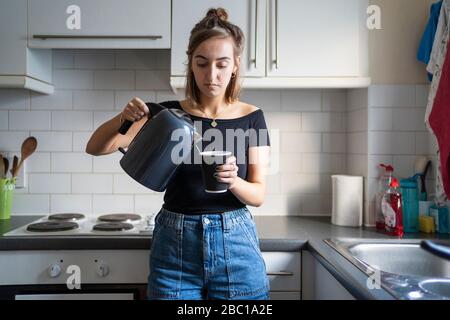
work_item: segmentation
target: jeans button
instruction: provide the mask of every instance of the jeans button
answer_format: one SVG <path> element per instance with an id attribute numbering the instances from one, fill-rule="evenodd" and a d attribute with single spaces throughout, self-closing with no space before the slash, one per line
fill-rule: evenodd
<path id="1" fill-rule="evenodd" d="M 211 221 L 207 218 L 204 218 L 203 222 L 204 220 L 204 224 L 208 225 L 210 222 Z"/>

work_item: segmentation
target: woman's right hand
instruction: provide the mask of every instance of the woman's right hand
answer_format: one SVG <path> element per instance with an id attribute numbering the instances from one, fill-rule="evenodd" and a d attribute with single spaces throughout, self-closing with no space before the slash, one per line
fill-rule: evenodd
<path id="1" fill-rule="evenodd" d="M 149 110 L 147 106 L 144 101 L 137 97 L 135 97 L 131 100 L 130 100 L 124 108 L 122 112 L 122 121 L 124 120 L 128 120 L 133 122 L 138 121 L 145 117 L 149 114 Z"/>

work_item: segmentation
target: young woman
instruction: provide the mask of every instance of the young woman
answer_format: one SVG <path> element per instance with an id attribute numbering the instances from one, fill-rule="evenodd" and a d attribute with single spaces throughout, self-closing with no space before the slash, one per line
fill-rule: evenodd
<path id="1" fill-rule="evenodd" d="M 264 262 L 259 247 L 259 242 L 254 221 L 246 205 L 259 206 L 264 202 L 266 185 L 265 178 L 270 150 L 270 143 L 263 112 L 255 106 L 239 101 L 239 67 L 243 46 L 244 35 L 239 27 L 227 21 L 227 13 L 223 8 L 209 10 L 206 16 L 191 31 L 187 53 L 188 57 L 186 99 L 181 101 L 166 101 L 159 104 L 169 108 L 178 108 L 188 113 L 192 120 L 200 123 L 204 141 L 208 129 L 223 134 L 222 150 L 230 151 L 235 155 L 227 159 L 226 163 L 217 167 L 216 179 L 230 185 L 226 193 L 207 193 L 204 189 L 200 164 L 194 162 L 182 163 L 166 189 L 164 204 L 156 218 L 150 257 L 150 270 L 147 295 L 151 299 L 268 299 L 269 285 Z M 87 145 L 86 150 L 89 154 L 100 155 L 115 152 L 120 147 L 127 147 L 144 123 L 158 112 L 136 97 L 130 101 L 119 115 L 100 126 L 94 133 Z M 134 122 L 127 134 L 122 136 L 116 133 L 125 118 Z M 236 135 L 227 135 L 227 129 L 236 132 L 256 132 L 241 139 Z"/>

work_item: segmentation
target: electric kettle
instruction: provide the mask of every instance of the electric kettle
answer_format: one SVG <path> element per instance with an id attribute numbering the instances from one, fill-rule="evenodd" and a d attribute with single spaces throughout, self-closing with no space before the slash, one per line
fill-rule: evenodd
<path id="1" fill-rule="evenodd" d="M 201 136 L 197 133 L 193 122 L 187 113 L 180 109 L 168 108 L 156 103 L 149 103 L 152 110 L 161 110 L 146 122 L 131 142 L 126 151 L 122 148 L 118 149 L 124 154 L 120 162 L 120 164 L 124 171 L 135 180 L 149 189 L 156 191 L 164 191 L 181 162 L 189 156 L 195 143 L 201 140 Z M 126 120 L 119 129 L 119 134 L 125 134 L 134 122 Z M 174 155 L 173 150 L 176 145 L 180 152 Z M 179 143 L 183 143 L 181 149 Z"/>

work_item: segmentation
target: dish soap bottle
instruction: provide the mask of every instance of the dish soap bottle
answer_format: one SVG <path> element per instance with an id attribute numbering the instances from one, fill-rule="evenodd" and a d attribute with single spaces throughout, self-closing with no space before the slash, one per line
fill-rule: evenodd
<path id="1" fill-rule="evenodd" d="M 392 181 L 394 168 L 391 165 L 379 164 L 379 166 L 384 168 L 385 170 L 379 181 L 379 186 L 378 191 L 376 197 L 376 229 L 380 231 L 385 231 L 385 219 L 382 210 L 382 203 L 383 197 L 389 188 Z"/>
<path id="2" fill-rule="evenodd" d="M 385 220 L 385 229 L 387 234 L 402 237 L 404 233 L 403 227 L 402 212 L 402 197 L 400 191 L 398 190 L 399 186 L 399 182 L 396 178 L 392 178 L 392 180 L 388 189 L 383 196 L 381 204 L 382 210 L 383 215 Z"/>

